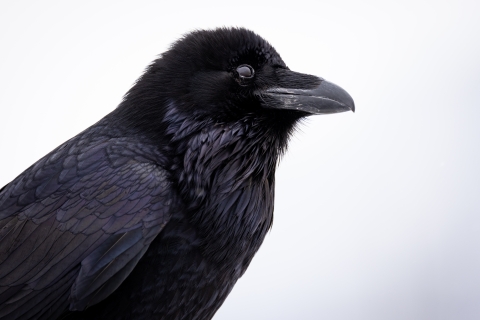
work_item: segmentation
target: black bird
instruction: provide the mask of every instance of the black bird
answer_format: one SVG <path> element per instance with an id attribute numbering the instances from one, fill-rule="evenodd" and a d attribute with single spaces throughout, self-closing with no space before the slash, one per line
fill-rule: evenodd
<path id="1" fill-rule="evenodd" d="M 291 71 L 271 45 L 253 32 L 240 28 L 224 28 L 211 31 L 196 31 L 186 35 L 150 65 L 116 109 L 98 122 L 49 153 L 0 190 L 0 319 L 211 319 L 248 266 L 272 224 L 274 195 L 274 174 L 279 157 L 285 152 L 289 137 L 300 119 L 312 114 L 324 114 L 354 110 L 353 100 L 343 89 L 318 77 Z"/>

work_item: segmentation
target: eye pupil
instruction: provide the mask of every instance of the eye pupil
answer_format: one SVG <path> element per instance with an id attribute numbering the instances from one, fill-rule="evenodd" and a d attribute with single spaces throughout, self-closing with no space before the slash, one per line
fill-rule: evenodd
<path id="1" fill-rule="evenodd" d="M 247 65 L 242 65 L 238 67 L 237 67 L 236 71 L 241 78 L 249 78 L 253 77 L 254 73 L 254 69 L 251 66 Z"/>

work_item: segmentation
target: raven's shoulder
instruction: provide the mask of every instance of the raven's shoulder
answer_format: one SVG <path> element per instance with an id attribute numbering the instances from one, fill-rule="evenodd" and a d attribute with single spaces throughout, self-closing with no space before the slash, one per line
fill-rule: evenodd
<path id="1" fill-rule="evenodd" d="M 108 174 L 114 171 L 119 174 L 128 168 L 139 172 L 145 169 L 143 174 L 149 172 L 158 176 L 165 175 L 166 171 L 162 167 L 163 156 L 152 145 L 140 143 L 138 137 L 124 136 L 104 125 L 98 125 L 90 128 L 64 143 L 42 158 L 26 170 L 15 179 L 0 190 L 0 219 L 7 217 L 39 202 L 45 203 L 44 199 L 54 195 L 74 192 L 80 188 L 95 187 L 88 182 L 108 178 Z"/>
<path id="2" fill-rule="evenodd" d="M 21 315 L 36 318 L 48 318 L 48 310 L 60 310 L 70 306 L 70 310 L 80 310 L 103 299 L 116 289 L 128 275 L 145 252 L 151 242 L 169 220 L 174 198 L 166 170 L 161 166 L 162 156 L 154 148 L 142 143 L 136 139 L 109 134 L 103 128 L 92 128 L 65 143 L 40 160 L 0 191 L 0 318 L 4 316 L 15 318 Z"/>

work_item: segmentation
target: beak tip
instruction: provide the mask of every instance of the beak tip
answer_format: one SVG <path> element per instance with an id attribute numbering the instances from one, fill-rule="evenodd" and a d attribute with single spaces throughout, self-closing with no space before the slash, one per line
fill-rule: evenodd
<path id="1" fill-rule="evenodd" d="M 343 104 L 347 108 L 343 111 L 353 111 L 351 112 L 355 113 L 355 104 L 352 97 L 344 90 L 340 88 L 343 93 L 340 99 L 336 100 Z"/>

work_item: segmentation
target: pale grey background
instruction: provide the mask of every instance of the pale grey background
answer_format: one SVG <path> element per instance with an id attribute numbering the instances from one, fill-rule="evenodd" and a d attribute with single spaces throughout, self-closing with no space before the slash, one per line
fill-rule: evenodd
<path id="1" fill-rule="evenodd" d="M 240 319 L 480 319 L 480 142 L 480 10 L 478 1 L 248 1 L 81 1 L 31 1 L 3 1 L 0 5 L 0 185 L 4 185 L 53 148 L 90 125 L 115 108 L 122 96 L 151 61 L 181 35 L 193 29 L 223 26 L 243 26 L 254 30 L 272 43 L 292 70 L 319 75 L 344 87 L 356 101 L 357 113 L 312 117 L 301 126 L 278 170 L 276 206 L 274 227 L 248 270 L 217 314 L 215 320 Z"/>

